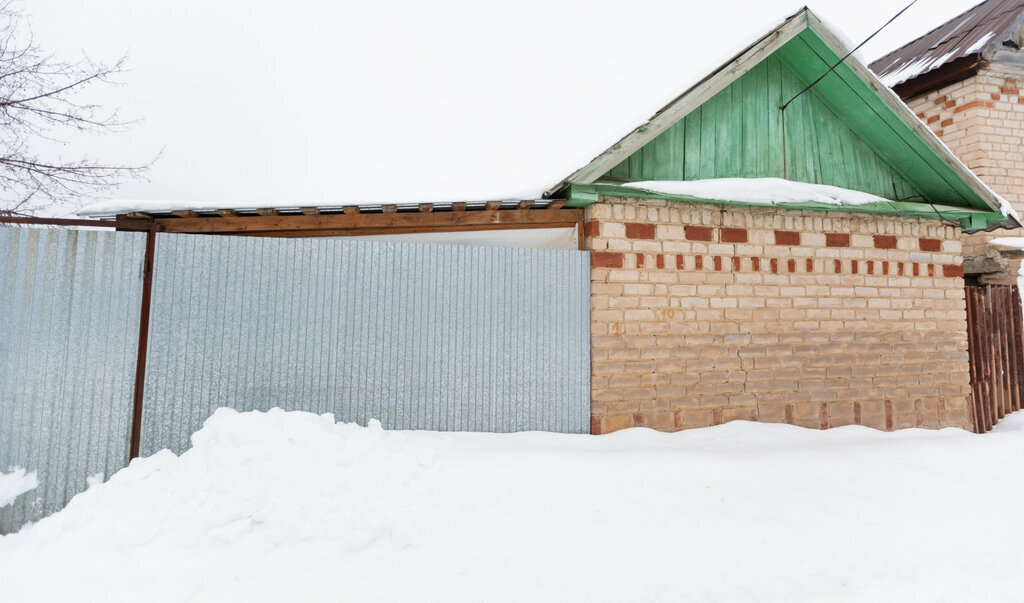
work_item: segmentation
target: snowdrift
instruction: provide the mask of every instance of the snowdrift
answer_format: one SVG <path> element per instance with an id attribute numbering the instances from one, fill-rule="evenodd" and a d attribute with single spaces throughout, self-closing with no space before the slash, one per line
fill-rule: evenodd
<path id="1" fill-rule="evenodd" d="M 383 431 L 376 422 L 368 427 L 335 423 L 332 416 L 280 411 L 239 413 L 222 408 L 193 437 L 193 448 L 179 457 L 167 451 L 140 460 L 74 498 L 65 510 L 0 541 L 0 601 L 342 601 L 346 600 L 543 601 L 747 601 L 1014 600 L 1024 588 L 1024 526 L 1015 510 L 1024 496 L 1024 416 L 1009 416 L 995 433 L 979 436 L 956 430 L 883 433 L 855 426 L 820 432 L 789 426 L 739 422 L 672 435 L 637 428 L 600 437 L 531 433 L 509 435 Z"/>

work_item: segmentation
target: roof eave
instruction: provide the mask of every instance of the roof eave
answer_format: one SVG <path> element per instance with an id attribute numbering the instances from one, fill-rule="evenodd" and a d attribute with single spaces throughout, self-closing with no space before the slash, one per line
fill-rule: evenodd
<path id="1" fill-rule="evenodd" d="M 949 149 L 912 111 L 892 90 L 880 81 L 878 77 L 859 61 L 854 60 L 845 62 L 873 91 L 891 109 L 953 170 L 955 174 L 967 184 L 992 211 L 1001 212 L 1001 206 L 998 196 L 956 157 Z M 840 56 L 846 56 L 851 50 L 823 23 L 811 12 L 807 11 L 809 26 Z"/>

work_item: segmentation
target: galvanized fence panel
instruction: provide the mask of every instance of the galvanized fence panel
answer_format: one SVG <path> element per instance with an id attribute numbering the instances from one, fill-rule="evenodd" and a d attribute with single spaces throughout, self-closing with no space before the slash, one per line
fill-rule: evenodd
<path id="1" fill-rule="evenodd" d="M 19 497 L 12 506 L 0 508 L 0 533 L 8 533 L 63 507 L 72 496 L 85 489 L 87 477 L 101 472 L 107 476 L 123 467 L 127 459 L 142 280 L 145 234 L 0 226 L 0 353 L 0 372 L 4 381 L 0 393 L 0 473 L 19 466 L 38 473 L 39 488 Z"/>
<path id="2" fill-rule="evenodd" d="M 588 433 L 590 409 L 589 266 L 586 252 L 387 243 L 330 239 L 287 239 L 161 234 L 157 238 L 149 360 L 146 377 L 141 453 L 150 454 L 164 447 L 180 452 L 188 447 L 188 438 L 217 407 L 226 406 L 241 410 L 279 408 L 334 413 L 337 419 L 362 423 L 378 418 L 387 428 L 492 431 L 540 430 Z"/>

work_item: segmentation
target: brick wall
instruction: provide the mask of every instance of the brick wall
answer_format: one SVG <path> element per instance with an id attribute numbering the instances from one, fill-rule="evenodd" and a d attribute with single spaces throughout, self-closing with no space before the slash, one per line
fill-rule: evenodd
<path id="1" fill-rule="evenodd" d="M 592 258 L 592 431 L 599 433 L 640 425 L 668 431 L 741 419 L 788 423 L 821 428 L 857 423 L 882 429 L 969 425 L 965 396 L 969 391 L 965 305 L 958 229 L 923 220 L 756 208 L 720 209 L 711 205 L 605 198 L 587 208 L 586 243 Z"/>
<path id="2" fill-rule="evenodd" d="M 1021 150 L 1024 143 L 1024 79 L 990 70 L 984 70 L 969 78 L 907 101 L 908 105 L 968 167 L 996 192 L 1005 198 L 1020 214 L 1024 216 L 1024 154 Z M 985 254 L 988 241 L 997 237 L 1024 236 L 1024 228 L 1012 231 L 1002 230 L 991 233 L 977 233 L 963 236 L 964 254 L 969 256 Z M 1001 278 L 989 278 L 988 282 L 1015 284 L 1020 260 L 1011 262 L 1009 273 Z"/>

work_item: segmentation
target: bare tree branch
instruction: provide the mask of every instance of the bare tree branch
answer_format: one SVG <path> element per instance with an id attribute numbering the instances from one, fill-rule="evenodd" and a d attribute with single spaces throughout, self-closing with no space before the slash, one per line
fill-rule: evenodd
<path id="1" fill-rule="evenodd" d="M 69 161 L 40 158 L 34 148 L 67 142 L 61 138 L 61 130 L 94 133 L 116 131 L 131 124 L 119 120 L 115 111 L 108 111 L 97 105 L 81 102 L 78 95 L 88 88 L 98 85 L 116 85 L 115 76 L 124 72 L 125 56 L 112 63 L 95 62 L 86 57 L 72 63 L 62 61 L 42 52 L 37 46 L 17 1 L 0 2 L 0 214 L 28 214 L 54 203 L 76 206 L 130 179 L 139 177 L 149 166 L 112 165 L 85 158 Z"/>

